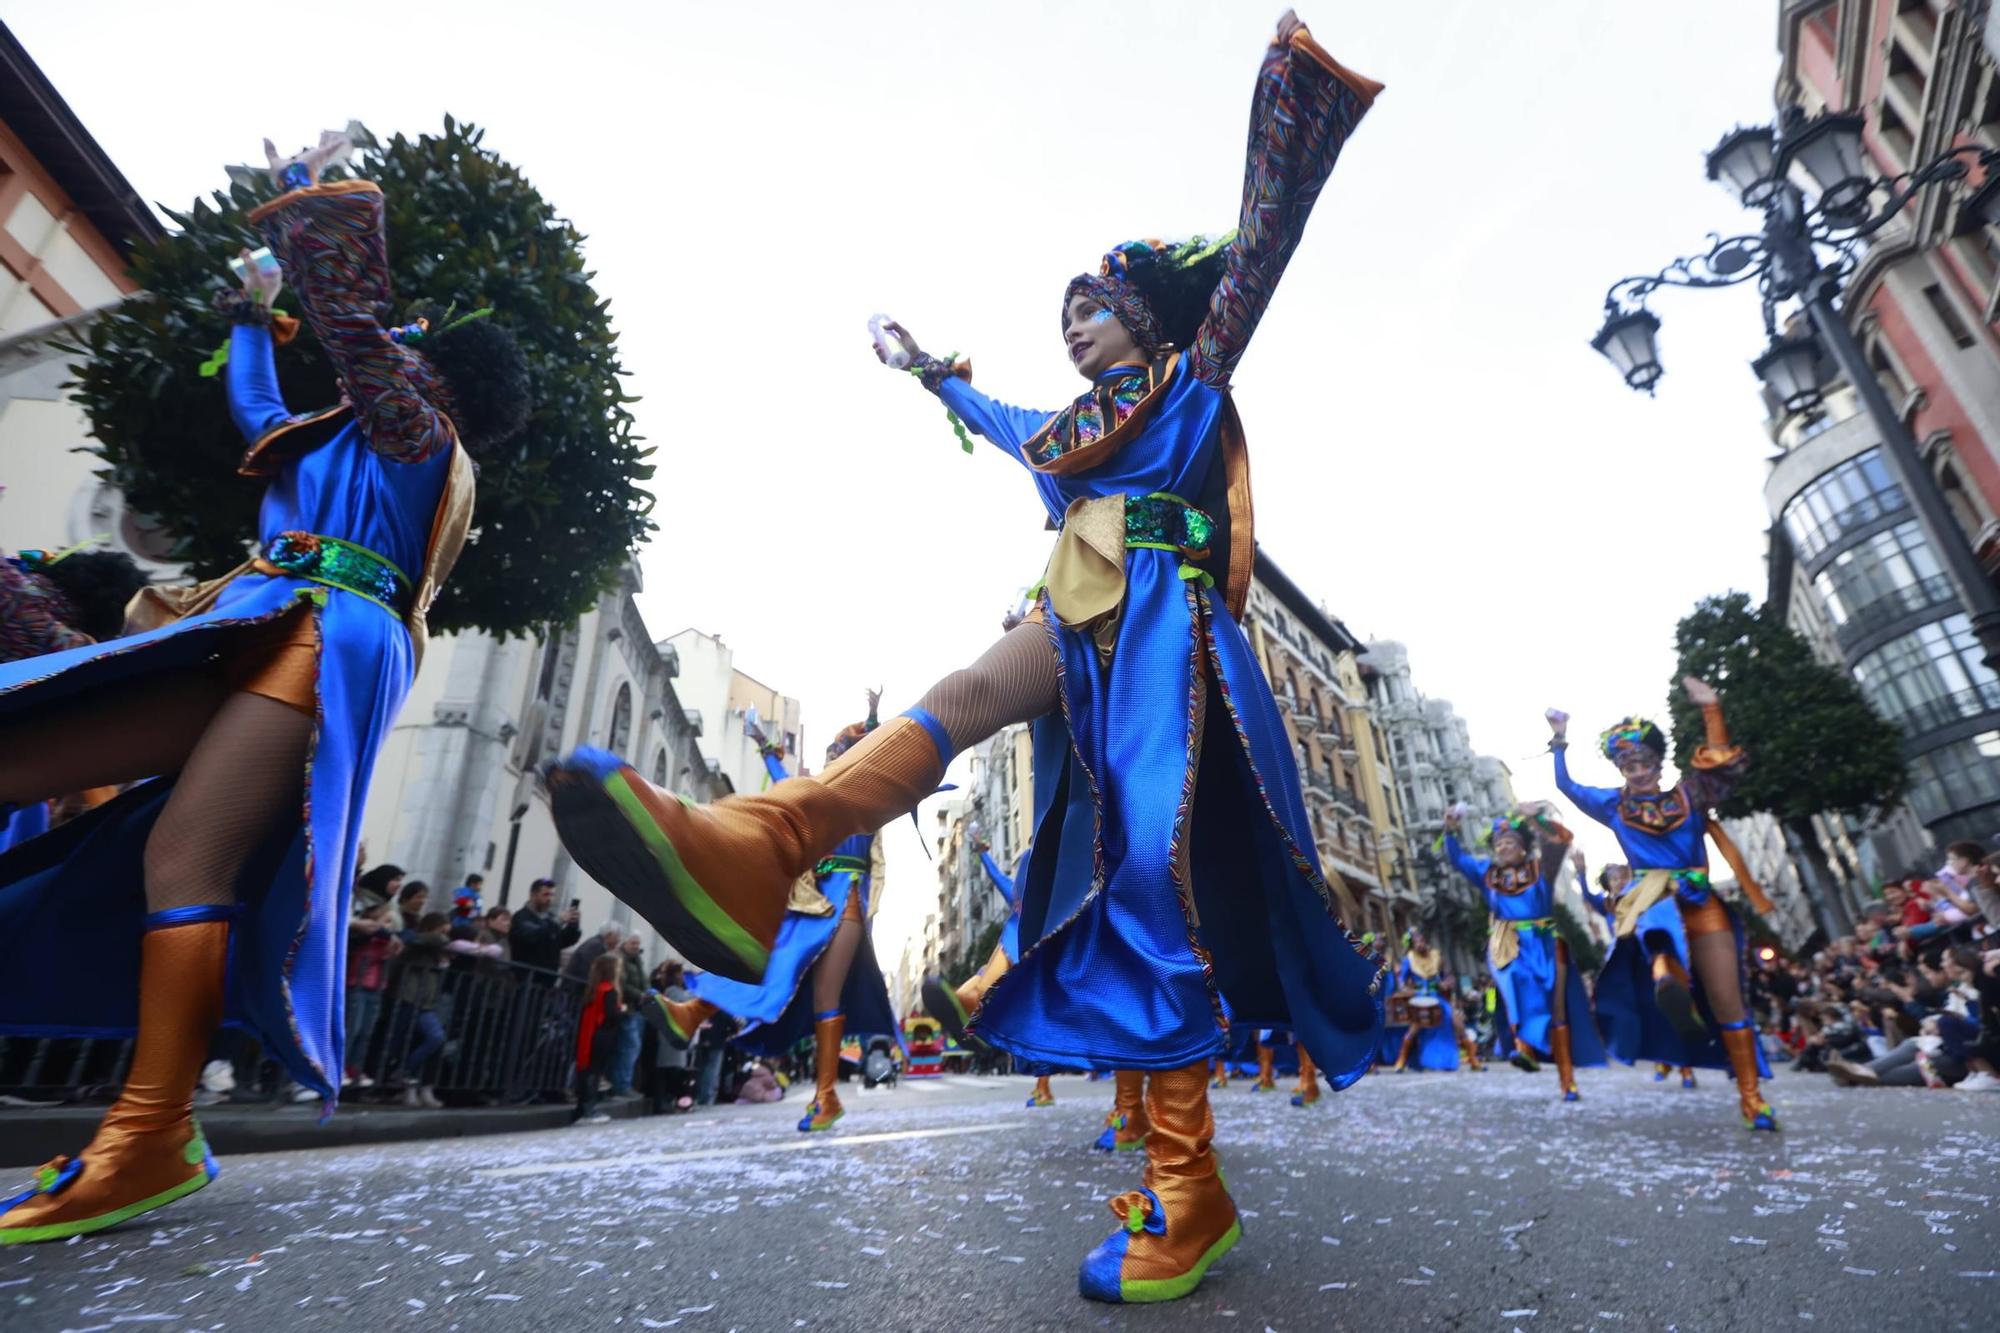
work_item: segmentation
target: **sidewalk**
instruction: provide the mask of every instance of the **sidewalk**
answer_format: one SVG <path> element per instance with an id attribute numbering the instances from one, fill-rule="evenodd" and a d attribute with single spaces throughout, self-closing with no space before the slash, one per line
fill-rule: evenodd
<path id="1" fill-rule="evenodd" d="M 226 1104 L 197 1108 L 197 1115 L 215 1153 L 220 1156 L 560 1129 L 568 1124 L 573 1108 L 567 1105 L 417 1109 L 347 1102 L 325 1126 L 318 1123 L 318 1104 Z M 35 1167 L 61 1154 L 75 1154 L 87 1141 L 106 1108 L 101 1105 L 53 1105 L 45 1107 L 0 1107 L 0 1169 Z M 601 1102 L 599 1110 L 615 1119 L 637 1118 L 644 1101 Z"/>

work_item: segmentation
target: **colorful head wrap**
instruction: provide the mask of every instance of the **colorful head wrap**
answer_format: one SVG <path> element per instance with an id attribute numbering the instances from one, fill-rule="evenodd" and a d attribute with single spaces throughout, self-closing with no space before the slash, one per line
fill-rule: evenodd
<path id="1" fill-rule="evenodd" d="M 1618 766 L 1630 760 L 1644 757 L 1658 764 L 1664 757 L 1666 749 L 1665 737 L 1656 724 L 1642 717 L 1630 715 L 1600 735 L 1600 748 L 1605 757 Z"/>
<path id="2" fill-rule="evenodd" d="M 1129 261 L 1132 257 L 1166 250 L 1165 242 L 1156 240 L 1126 242 L 1105 254 L 1097 275 L 1081 274 L 1071 279 L 1062 298 L 1065 319 L 1070 302 L 1078 293 L 1096 301 L 1112 312 L 1149 358 L 1157 358 L 1165 343 L 1157 316 L 1140 290 L 1128 279 Z"/>
<path id="3" fill-rule="evenodd" d="M 1488 834 L 1489 845 L 1496 844 L 1502 836 L 1511 836 L 1520 841 L 1524 849 L 1533 846 L 1533 833 L 1529 826 L 1529 821 L 1518 816 L 1506 815 L 1493 819 Z"/>
<path id="4" fill-rule="evenodd" d="M 861 721 L 848 726 L 838 733 L 828 747 L 826 753 L 826 760 L 829 764 L 866 736 L 872 728 Z"/>

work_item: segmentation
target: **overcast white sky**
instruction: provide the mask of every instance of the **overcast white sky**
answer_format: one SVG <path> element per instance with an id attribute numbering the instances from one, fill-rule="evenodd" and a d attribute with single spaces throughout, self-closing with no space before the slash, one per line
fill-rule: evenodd
<path id="1" fill-rule="evenodd" d="M 864 687 L 884 683 L 892 711 L 986 646 L 1017 589 L 1037 577 L 1050 541 L 1027 479 L 993 450 L 960 454 L 934 398 L 874 363 L 863 324 L 879 308 L 903 320 L 932 351 L 972 354 L 981 387 L 1013 402 L 1055 408 L 1078 389 L 1058 341 L 1062 285 L 1118 240 L 1233 226 L 1251 84 L 1278 0 L 1162 3 L 370 4 L 191 11 L 180 5 L 0 0 L 3 17 L 142 195 L 176 207 L 222 182 L 221 163 L 254 158 L 262 135 L 291 146 L 355 116 L 380 133 L 434 130 L 446 112 L 475 122 L 586 234 L 657 456 L 660 534 L 643 555 L 647 621 L 662 635 L 691 624 L 726 637 L 741 668 L 803 700 L 814 746 L 860 712 Z M 1591 735 L 1626 711 L 1663 709 L 1675 620 L 1707 593 L 1763 589 L 1765 436 L 1748 361 L 1761 347 L 1754 297 L 1743 290 L 1662 299 L 1665 375 L 1657 401 L 1632 394 L 1590 348 L 1606 285 L 1752 222 L 1703 173 L 1703 153 L 1732 125 L 1770 119 L 1777 4 L 1752 0 L 1320 2 L 1301 13 L 1336 57 L 1389 85 L 1346 152 L 1238 377 L 1264 548 L 1359 635 L 1407 642 L 1420 689 L 1457 705 L 1480 749 L 1511 764 L 1522 796 L 1548 795 L 1543 708 L 1559 704 Z M 904 823 L 882 945 L 920 914 L 932 880 Z M 1584 845 L 1600 861 L 1612 847 L 1594 828 Z"/>

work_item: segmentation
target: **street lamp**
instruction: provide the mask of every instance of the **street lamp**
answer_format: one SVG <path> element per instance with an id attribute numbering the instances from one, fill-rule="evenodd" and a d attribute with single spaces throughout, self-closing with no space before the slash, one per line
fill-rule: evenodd
<path id="1" fill-rule="evenodd" d="M 1807 119 L 1794 108 L 1784 116 L 1782 135 L 1766 127 L 1732 130 L 1708 155 L 1708 176 L 1726 184 L 1743 203 L 1764 213 L 1761 232 L 1728 237 L 1712 234 L 1707 251 L 1675 260 L 1657 273 L 1624 278 L 1607 290 L 1604 323 L 1592 342 L 1632 388 L 1651 394 L 1663 371 L 1657 351 L 1658 318 L 1647 308 L 1646 299 L 1661 287 L 1716 288 L 1757 281 L 1769 345 L 1751 367 L 1787 413 L 1808 409 L 1820 400 L 1825 359 L 1852 385 L 1880 436 L 1888 469 L 1910 499 L 1927 540 L 1942 562 L 1989 665 L 2000 670 L 2000 597 L 1953 519 L 1936 479 L 1922 459 L 1906 424 L 1889 401 L 1838 304 L 1842 281 L 1855 270 L 1859 247 L 1928 188 L 1965 182 L 1976 164 L 1984 180 L 1963 202 L 1966 211 L 1988 225 L 2000 225 L 2000 151 L 1968 145 L 1948 150 L 1906 175 L 1879 181 L 1869 173 L 1862 147 L 1862 116 L 1833 112 Z M 1779 308 L 1794 301 L 1806 319 L 1806 331 L 1780 335 Z M 1811 201 L 1791 181 L 1794 166 L 1819 194 Z"/>

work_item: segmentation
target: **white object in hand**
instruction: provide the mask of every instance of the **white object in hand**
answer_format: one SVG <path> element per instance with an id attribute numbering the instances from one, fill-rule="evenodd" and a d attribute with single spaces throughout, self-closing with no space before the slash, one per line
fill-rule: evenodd
<path id="1" fill-rule="evenodd" d="M 1546 711 L 1546 719 L 1552 724 L 1566 724 L 1570 716 L 1562 710 L 1551 708 Z"/>
<path id="2" fill-rule="evenodd" d="M 279 274 L 280 265 L 268 247 L 260 247 L 250 253 L 250 259 L 256 266 L 259 273 L 267 276 Z M 230 272 L 240 282 L 245 276 L 245 264 L 241 257 L 231 257 L 228 261 Z"/>
<path id="3" fill-rule="evenodd" d="M 891 321 L 886 315 L 878 313 L 869 318 L 868 328 L 878 354 L 887 365 L 894 369 L 903 370 L 910 366 L 912 359 L 911 354 L 901 340 L 889 331 L 887 326 Z"/>

